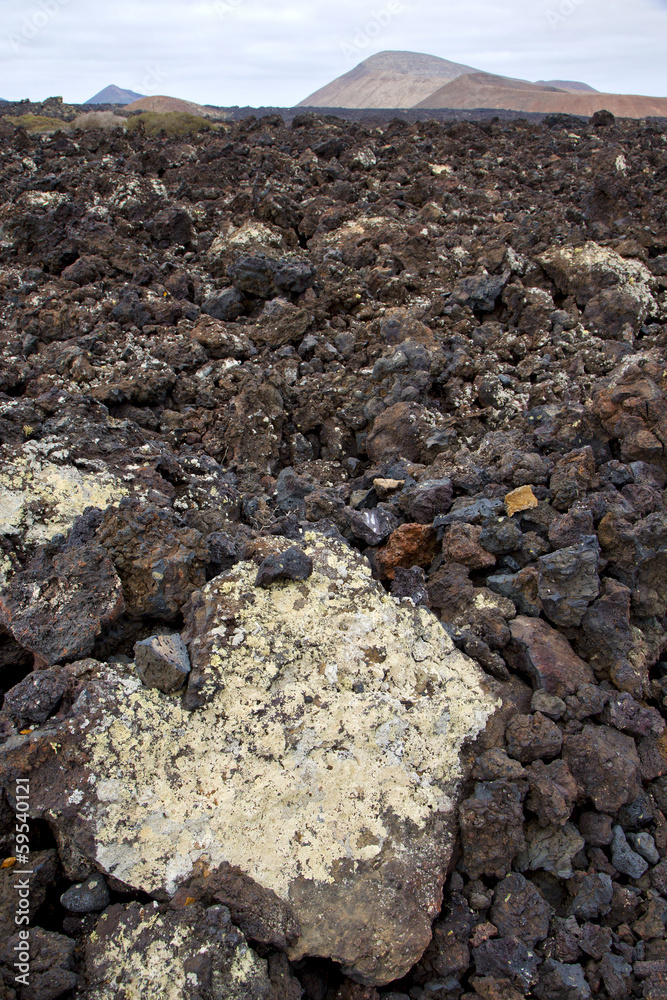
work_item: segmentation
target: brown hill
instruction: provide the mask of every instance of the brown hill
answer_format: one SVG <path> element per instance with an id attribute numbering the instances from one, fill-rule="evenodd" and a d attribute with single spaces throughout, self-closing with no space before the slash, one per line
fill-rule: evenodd
<path id="1" fill-rule="evenodd" d="M 551 87 L 555 87 L 561 90 L 572 92 L 576 92 L 597 93 L 596 89 L 583 82 L 574 81 L 551 80 L 547 81 L 539 80 L 541 81 L 537 81 L 538 85 L 544 84 Z"/>
<path id="2" fill-rule="evenodd" d="M 662 98 L 596 93 L 575 93 L 562 91 L 544 84 L 532 84 L 483 73 L 476 73 L 463 76 L 444 86 L 416 105 L 417 108 L 432 109 L 442 108 L 463 109 L 487 108 L 530 112 L 561 113 L 590 117 L 596 110 L 607 109 L 618 117 L 633 118 L 642 118 L 650 116 L 667 116 L 667 98 Z"/>
<path id="3" fill-rule="evenodd" d="M 465 74 L 477 72 L 474 68 L 426 54 L 396 51 L 387 51 L 376 54 L 300 102 L 298 106 L 315 107 L 386 108 L 406 108 L 414 106 L 446 84 Z"/>
<path id="4" fill-rule="evenodd" d="M 221 117 L 216 108 L 204 106 L 191 102 L 167 96 L 153 96 L 142 98 L 125 107 L 124 111 L 129 113 L 140 112 L 166 113 L 171 112 L 183 112 L 204 117 L 214 118 Z"/>

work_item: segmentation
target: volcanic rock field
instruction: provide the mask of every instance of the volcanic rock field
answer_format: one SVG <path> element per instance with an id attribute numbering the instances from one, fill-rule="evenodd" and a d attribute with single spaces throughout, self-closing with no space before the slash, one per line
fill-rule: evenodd
<path id="1" fill-rule="evenodd" d="M 470 121 L 341 118 L 299 111 L 211 124 L 182 116 L 166 135 L 157 116 L 128 132 L 109 116 L 38 135 L 0 120 L 0 997 L 7 1000 L 574 1000 L 667 999 L 667 135 L 664 122 L 546 115 L 541 121 L 489 115 Z M 16 922 L 22 878 L 27 878 L 27 939 Z M 30 984 L 17 981 L 16 954 L 30 950 Z M 29 857 L 17 835 L 19 820 L 29 827 Z"/>

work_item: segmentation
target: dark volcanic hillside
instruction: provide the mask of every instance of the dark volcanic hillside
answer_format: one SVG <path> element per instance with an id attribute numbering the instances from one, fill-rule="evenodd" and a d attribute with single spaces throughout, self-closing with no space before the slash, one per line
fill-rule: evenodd
<path id="1" fill-rule="evenodd" d="M 117 129 L 33 135 L 0 122 L 0 688 L 0 995 L 21 1000 L 117 1000 L 122 996 L 288 1000 L 618 1000 L 667 996 L 667 135 L 659 123 L 549 116 L 543 121 L 361 124 L 302 113 L 288 127 L 278 115 L 232 122 L 170 139 Z M 29 945 L 17 935 L 15 885 L 30 863 Z M 34 976 L 29 990 L 15 987 L 14 955 L 29 948 Z M 29 825 L 30 857 L 16 835 L 16 820 Z"/>

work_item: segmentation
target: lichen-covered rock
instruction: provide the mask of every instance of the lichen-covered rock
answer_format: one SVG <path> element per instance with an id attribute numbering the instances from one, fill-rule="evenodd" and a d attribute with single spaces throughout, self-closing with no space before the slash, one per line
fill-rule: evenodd
<path id="1" fill-rule="evenodd" d="M 455 793 L 461 770 L 459 755 L 464 741 L 480 732 L 497 704 L 479 668 L 456 649 L 438 621 L 423 608 L 393 600 L 371 577 L 369 565 L 344 543 L 310 533 L 305 536 L 304 551 L 314 564 L 309 580 L 276 582 L 269 590 L 255 587 L 256 563 L 242 562 L 194 595 L 185 615 L 193 670 L 186 705 L 141 686 L 128 672 L 106 669 L 87 685 L 68 718 L 58 728 L 11 741 L 4 750 L 4 779 L 17 768 L 31 768 L 31 803 L 36 815 L 48 809 L 51 822 L 103 871 L 131 886 L 157 895 L 172 893 L 203 856 L 214 866 L 229 862 L 290 906 L 302 930 L 289 954 L 333 957 L 359 982 L 382 983 L 401 977 L 421 955 L 430 938 L 430 924 L 439 907 L 452 838 Z M 277 553 L 290 547 L 287 539 L 266 539 Z M 70 763 L 65 773 L 58 766 L 64 754 Z"/>
<path id="2" fill-rule="evenodd" d="M 87 943 L 85 958 L 85 982 L 88 994 L 102 1000 L 120 1000 L 124 997 L 139 996 L 152 1000 L 174 997 L 192 1000 L 205 996 L 221 1000 L 278 1000 L 269 978 L 266 963 L 248 947 L 244 937 L 231 922 L 229 912 L 224 906 L 214 906 L 204 910 L 200 905 L 193 905 L 181 911 L 166 911 L 155 903 L 144 908 L 137 902 L 126 907 L 116 903 L 102 915 Z"/>

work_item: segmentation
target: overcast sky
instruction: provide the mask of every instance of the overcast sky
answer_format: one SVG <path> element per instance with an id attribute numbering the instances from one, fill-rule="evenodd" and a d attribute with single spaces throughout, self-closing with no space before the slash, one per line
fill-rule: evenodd
<path id="1" fill-rule="evenodd" d="M 0 55 L 0 97 L 11 100 L 62 95 L 67 102 L 81 103 L 110 83 L 146 94 L 163 94 L 215 105 L 291 106 L 372 54 L 390 48 L 434 54 L 487 71 L 530 79 L 578 79 L 604 91 L 667 96 L 667 0 L 444 0 L 158 0 L 1 0 Z"/>

